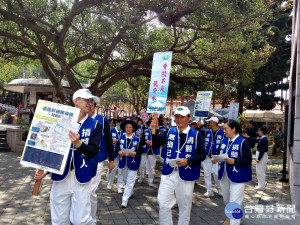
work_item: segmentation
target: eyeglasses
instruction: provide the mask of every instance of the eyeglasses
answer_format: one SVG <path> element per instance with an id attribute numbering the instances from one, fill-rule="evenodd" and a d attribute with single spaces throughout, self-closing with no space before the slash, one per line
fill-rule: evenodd
<path id="1" fill-rule="evenodd" d="M 89 99 L 80 98 L 80 97 L 77 99 L 81 99 L 88 103 L 94 104 L 92 103 L 94 103 L 93 98 Z"/>

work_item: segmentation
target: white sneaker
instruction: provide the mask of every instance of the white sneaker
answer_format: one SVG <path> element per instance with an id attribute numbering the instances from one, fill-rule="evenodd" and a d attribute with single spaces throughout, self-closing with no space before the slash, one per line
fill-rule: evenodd
<path id="1" fill-rule="evenodd" d="M 107 189 L 111 190 L 112 187 L 111 184 L 107 184 Z"/>
<path id="2" fill-rule="evenodd" d="M 138 180 L 138 183 L 142 183 L 144 180 L 143 176 L 142 178 L 141 176 Z"/>
<path id="3" fill-rule="evenodd" d="M 264 191 L 265 189 L 265 187 L 262 187 L 256 186 L 255 185 L 254 190 L 260 190 Z"/>
<path id="4" fill-rule="evenodd" d="M 122 207 L 123 208 L 127 208 L 127 200 L 122 200 L 121 208 Z"/>
<path id="5" fill-rule="evenodd" d="M 215 196 L 214 195 L 214 193 L 212 192 L 208 192 L 208 191 L 204 194 L 202 195 L 207 198 Z"/>
<path id="6" fill-rule="evenodd" d="M 120 188 L 118 188 L 118 192 L 119 194 L 123 193 L 123 190 Z"/>
<path id="7" fill-rule="evenodd" d="M 151 187 L 154 187 L 153 183 L 151 183 L 147 184 Z"/>
<path id="8" fill-rule="evenodd" d="M 220 188 L 216 190 L 218 190 L 218 194 L 221 198 L 223 196 L 222 189 Z"/>

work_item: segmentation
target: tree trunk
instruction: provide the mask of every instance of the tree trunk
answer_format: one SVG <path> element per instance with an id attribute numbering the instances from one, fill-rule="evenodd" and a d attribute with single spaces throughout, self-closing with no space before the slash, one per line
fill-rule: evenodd
<path id="1" fill-rule="evenodd" d="M 225 96 L 222 101 L 222 108 L 225 108 L 228 97 L 229 96 Z"/>
<path id="2" fill-rule="evenodd" d="M 257 110 L 257 97 L 256 92 L 253 88 L 251 92 L 252 104 L 252 108 L 253 110 Z"/>

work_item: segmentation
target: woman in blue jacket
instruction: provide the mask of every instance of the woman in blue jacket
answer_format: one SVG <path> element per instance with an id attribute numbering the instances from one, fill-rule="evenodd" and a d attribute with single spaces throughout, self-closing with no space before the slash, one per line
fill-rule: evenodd
<path id="1" fill-rule="evenodd" d="M 120 141 L 117 143 L 116 150 L 119 156 L 119 169 L 123 171 L 128 169 L 126 184 L 122 199 L 122 207 L 125 208 L 127 207 L 128 200 L 132 194 L 136 179 L 138 170 L 140 166 L 141 160 L 141 155 L 143 152 L 143 141 L 141 141 L 139 137 L 134 134 L 134 133 L 138 128 L 137 124 L 131 120 L 126 120 L 121 123 L 121 129 L 127 133 L 120 136 Z M 131 151 L 126 153 L 129 149 Z"/>

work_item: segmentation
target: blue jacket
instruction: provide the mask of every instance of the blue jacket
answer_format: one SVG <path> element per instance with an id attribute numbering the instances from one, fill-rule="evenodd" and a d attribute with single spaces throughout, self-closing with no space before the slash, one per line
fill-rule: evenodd
<path id="1" fill-rule="evenodd" d="M 224 137 L 224 132 L 222 129 L 218 129 L 213 140 L 213 131 L 210 129 L 208 129 L 205 133 L 205 140 L 204 145 L 205 143 L 206 156 L 208 156 L 211 150 L 211 155 L 217 155 L 218 153 L 219 148 Z"/>
<path id="2" fill-rule="evenodd" d="M 69 173 L 71 166 L 71 162 L 73 158 L 73 167 L 75 171 L 75 176 L 78 182 L 82 184 L 87 183 L 96 175 L 98 161 L 97 160 L 97 156 L 89 158 L 84 156 L 80 151 L 76 149 L 74 145 L 72 143 L 69 153 L 68 158 L 66 163 L 66 167 L 64 173 L 61 175 L 56 174 L 52 173 L 52 180 L 55 181 L 62 181 L 66 178 Z M 80 140 L 86 144 L 88 144 L 90 138 L 97 124 L 97 120 L 94 119 L 90 117 L 87 117 L 83 124 L 82 124 L 78 133 L 80 134 Z"/>
<path id="3" fill-rule="evenodd" d="M 145 138 L 146 142 L 147 140 L 152 141 L 152 136 L 151 131 L 150 129 L 146 129 L 145 132 Z M 159 155 L 160 153 L 160 148 L 153 148 L 152 146 L 152 151 L 154 155 Z M 144 153 L 149 153 L 147 152 L 151 149 L 150 148 L 146 143 L 143 147 L 144 151 Z"/>
<path id="4" fill-rule="evenodd" d="M 138 155 L 137 155 L 133 157 L 129 156 L 120 156 L 119 159 L 119 168 L 122 169 L 126 167 L 127 165 L 128 169 L 133 170 L 135 171 L 139 169 L 141 161 L 141 157 Z M 131 140 L 130 145 L 129 143 L 128 149 L 132 149 L 136 152 L 138 153 L 138 150 L 140 142 L 140 138 L 134 135 Z M 124 149 L 123 148 L 127 149 L 127 144 L 126 135 L 121 135 L 120 140 L 120 150 Z"/>
<path id="5" fill-rule="evenodd" d="M 220 181 L 223 177 L 226 169 L 227 176 L 230 181 L 236 183 L 243 183 L 248 182 L 252 180 L 252 175 L 251 160 L 249 164 L 243 166 L 230 164 L 223 162 L 219 162 L 219 168 L 218 177 Z M 249 144 L 245 145 L 242 145 L 244 141 L 248 142 L 245 139 L 240 136 L 238 136 L 230 146 L 228 150 L 229 140 L 229 138 L 224 138 L 222 142 L 220 154 L 224 154 L 227 152 L 229 158 L 240 159 L 243 157 L 242 154 L 242 146 L 247 147 L 246 151 L 251 151 Z"/>
<path id="6" fill-rule="evenodd" d="M 187 135 L 187 137 L 181 149 L 178 149 L 179 143 L 179 138 L 178 129 L 176 128 L 171 128 L 168 133 L 167 135 L 166 150 L 166 157 L 164 160 L 162 172 L 163 175 L 167 175 L 172 174 L 175 168 L 170 166 L 168 162 L 170 159 L 183 158 L 188 158 L 194 155 L 196 149 L 197 137 L 197 131 L 193 129 L 190 129 Z M 199 179 L 200 177 L 200 168 L 201 164 L 200 163 L 195 165 L 179 166 L 178 169 L 180 178 L 185 181 L 194 181 Z"/>

